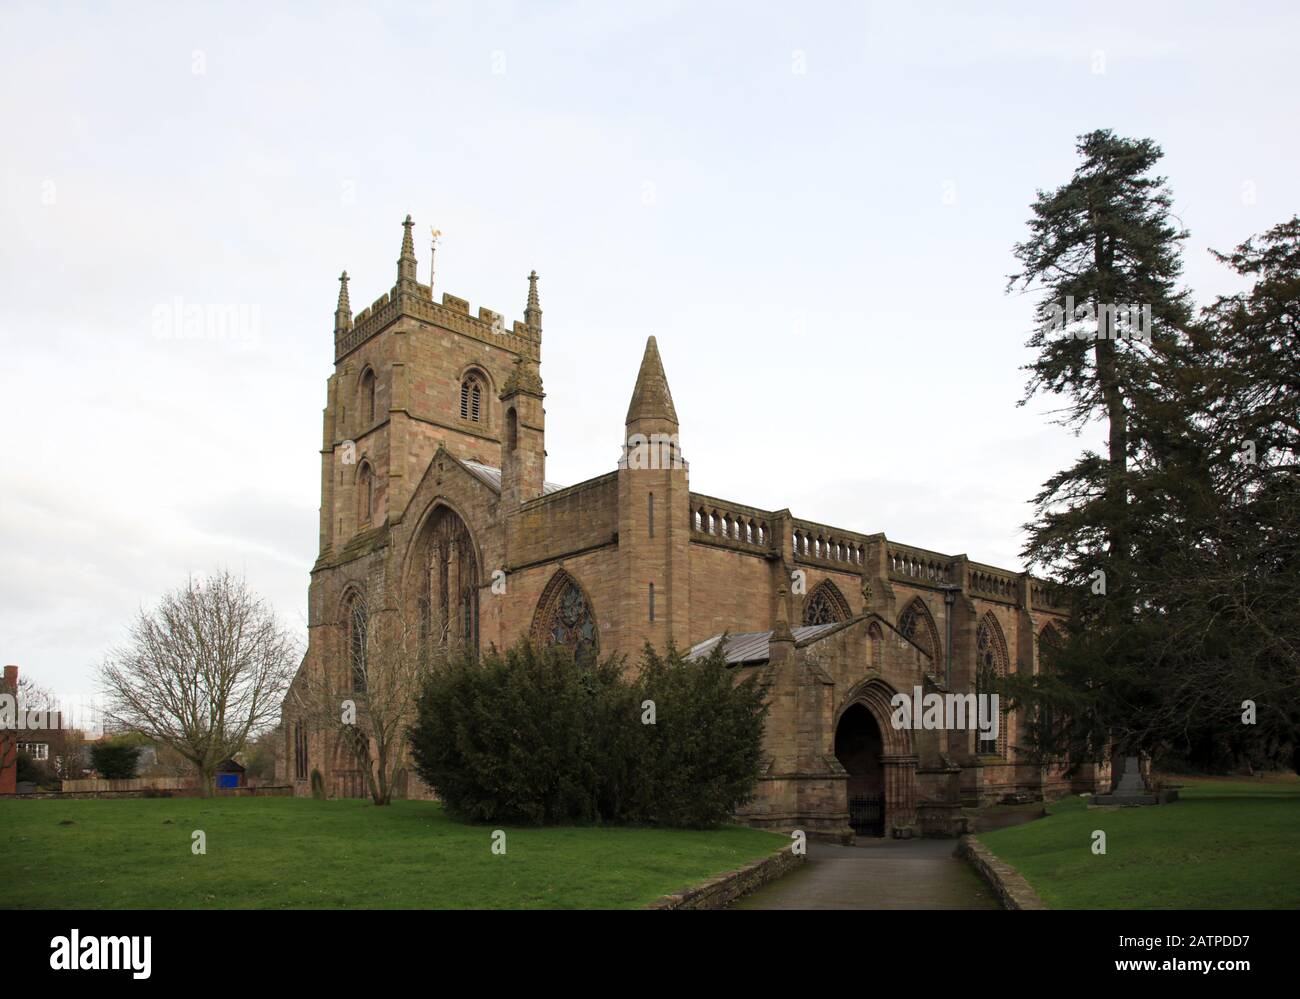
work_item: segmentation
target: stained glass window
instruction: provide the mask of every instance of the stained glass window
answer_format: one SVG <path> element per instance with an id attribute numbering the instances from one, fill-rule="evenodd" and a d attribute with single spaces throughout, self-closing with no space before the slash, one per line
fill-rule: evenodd
<path id="1" fill-rule="evenodd" d="M 822 581 L 812 592 L 805 601 L 803 615 L 803 624 L 807 626 L 833 623 L 846 620 L 851 616 L 844 598 L 830 581 Z"/>
<path id="2" fill-rule="evenodd" d="M 577 658 L 598 654 L 599 647 L 598 629 L 593 611 L 577 581 L 566 573 L 559 573 L 548 586 L 540 601 L 533 631 L 535 641 L 541 644 L 558 644 L 572 649 Z"/>

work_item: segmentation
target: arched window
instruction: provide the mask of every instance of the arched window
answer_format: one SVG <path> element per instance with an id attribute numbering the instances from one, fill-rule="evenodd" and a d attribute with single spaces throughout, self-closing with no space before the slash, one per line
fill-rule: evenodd
<path id="1" fill-rule="evenodd" d="M 367 427 L 374 422 L 376 415 L 376 377 L 373 369 L 367 367 L 362 374 L 360 382 L 360 402 L 359 411 Z"/>
<path id="2" fill-rule="evenodd" d="M 598 655 L 599 637 L 596 619 L 586 595 L 576 580 L 564 570 L 559 570 L 551 579 L 539 600 L 531 632 L 532 641 L 539 646 L 559 644 L 571 648 L 576 658 Z"/>
<path id="3" fill-rule="evenodd" d="M 1054 624 L 1050 622 L 1039 631 L 1037 638 L 1037 672 L 1041 675 L 1054 673 L 1057 669 L 1056 657 L 1063 643 L 1062 634 Z M 1037 725 L 1039 740 L 1054 741 L 1059 734 L 1058 730 L 1068 723 L 1068 717 L 1053 710 L 1049 703 L 1040 707 L 1032 723 Z"/>
<path id="4" fill-rule="evenodd" d="M 460 412 L 461 418 L 473 422 L 483 422 L 484 416 L 485 389 L 481 376 L 475 372 L 470 372 L 461 383 L 460 406 Z"/>
<path id="5" fill-rule="evenodd" d="M 295 778 L 301 780 L 307 779 L 308 767 L 307 736 L 302 721 L 295 721 L 294 731 Z"/>
<path id="6" fill-rule="evenodd" d="M 507 433 L 508 447 L 511 452 L 517 450 L 518 444 L 518 419 L 516 409 L 512 406 L 507 413 Z"/>
<path id="7" fill-rule="evenodd" d="M 417 581 L 420 609 L 421 633 L 425 648 L 449 644 L 462 645 L 475 655 L 478 650 L 479 620 L 479 577 L 474 545 L 467 526 L 458 514 L 448 506 L 439 506 L 430 516 L 421 533 L 420 552 L 417 563 L 424 578 Z"/>
<path id="8" fill-rule="evenodd" d="M 1053 623 L 1049 623 L 1038 633 L 1038 673 L 1051 672 L 1053 667 L 1053 657 L 1062 645 L 1062 637 L 1060 632 Z"/>
<path id="9" fill-rule="evenodd" d="M 1007 675 L 1007 651 L 1000 627 L 990 613 L 986 614 L 976 630 L 976 693 L 981 697 L 995 693 L 996 679 Z M 977 738 L 977 752 L 984 754 L 995 754 L 1005 758 L 1007 754 L 1008 740 L 1008 715 L 1005 709 L 1000 708 L 1000 715 L 996 739 Z"/>
<path id="10" fill-rule="evenodd" d="M 802 623 L 806 626 L 833 623 L 848 620 L 851 616 L 847 602 L 835 584 L 829 580 L 823 580 L 813 589 L 804 602 Z"/>
<path id="11" fill-rule="evenodd" d="M 937 664 L 940 660 L 941 646 L 936 625 L 930 612 L 923 601 L 919 597 L 913 599 L 905 608 L 899 617 L 897 627 L 901 635 L 926 653 L 930 658 L 931 664 Z"/>
<path id="12" fill-rule="evenodd" d="M 368 648 L 368 616 L 364 601 L 358 595 L 349 602 L 346 621 L 348 644 L 348 660 L 350 668 L 351 688 L 354 692 L 364 692 L 367 686 Z"/>
<path id="13" fill-rule="evenodd" d="M 372 469 L 368 462 L 363 461 L 359 467 L 357 475 L 358 505 L 358 523 L 365 524 L 370 522 L 373 516 L 374 494 L 374 479 Z"/>

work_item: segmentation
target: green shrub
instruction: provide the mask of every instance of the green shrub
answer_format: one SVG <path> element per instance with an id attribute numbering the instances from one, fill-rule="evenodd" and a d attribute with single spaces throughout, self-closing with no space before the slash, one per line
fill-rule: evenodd
<path id="1" fill-rule="evenodd" d="M 710 826 L 722 821 L 752 796 L 761 768 L 762 739 L 766 713 L 763 695 L 753 672 L 737 684 L 733 668 L 727 666 L 719 644 L 717 652 L 700 661 L 687 661 L 672 648 L 662 657 L 647 645 L 642 657 L 638 703 L 654 702 L 656 724 L 643 727 L 638 786 L 647 797 L 642 809 L 655 821 L 676 826 Z"/>
<path id="2" fill-rule="evenodd" d="M 577 659 L 563 647 L 536 648 L 523 641 L 503 654 L 494 649 L 476 661 L 464 655 L 435 665 L 422 691 L 410 739 L 416 771 L 454 813 L 471 820 L 541 824 L 607 822 L 647 822 L 699 826 L 719 823 L 752 794 L 758 776 L 764 712 L 760 693 L 751 680 L 738 685 L 720 656 L 698 663 L 685 662 L 674 649 L 661 658 L 647 648 L 638 680 L 625 679 L 622 660 Z M 655 700 L 655 725 L 642 724 L 644 700 Z"/>
<path id="3" fill-rule="evenodd" d="M 16 755 L 16 781 L 22 783 L 35 783 L 39 785 L 47 782 L 49 778 L 49 771 L 42 761 L 38 761 L 29 753 L 23 750 L 19 750 Z"/>
<path id="4" fill-rule="evenodd" d="M 140 753 L 140 747 L 124 741 L 112 740 L 95 744 L 91 750 L 91 761 L 94 768 L 104 779 L 133 779 L 136 775 L 138 758 Z"/>
<path id="5" fill-rule="evenodd" d="M 324 800 L 326 796 L 325 794 L 323 778 L 319 770 L 313 767 L 310 779 L 311 793 L 313 798 L 319 800 Z"/>

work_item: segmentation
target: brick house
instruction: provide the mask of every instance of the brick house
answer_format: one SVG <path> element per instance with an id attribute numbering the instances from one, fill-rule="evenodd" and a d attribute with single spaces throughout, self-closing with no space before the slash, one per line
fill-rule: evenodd
<path id="1" fill-rule="evenodd" d="M 1103 775 L 1094 767 L 1072 777 L 1021 761 L 1016 751 L 1020 720 L 1007 715 L 995 740 L 983 742 L 972 731 L 911 731 L 890 725 L 890 698 L 901 692 L 974 692 L 982 674 L 1038 670 L 1038 645 L 1055 640 L 1064 618 L 1043 584 L 1027 575 L 794 516 L 692 492 L 671 393 L 655 337 L 649 338 L 631 392 L 617 468 L 565 487 L 545 480 L 545 410 L 540 365 L 543 334 L 536 273 L 530 274 L 524 319 L 507 326 L 499 314 L 444 293 L 440 301 L 419 281 L 408 215 L 393 288 L 353 318 L 344 271 L 334 319 L 335 367 L 327 383 L 321 458 L 320 544 L 309 590 L 309 646 L 299 673 L 322 671 L 346 680 L 371 608 L 402 605 L 418 613 L 429 640 L 505 648 L 521 637 L 634 655 L 646 641 L 706 653 L 728 632 L 727 657 L 740 670 L 760 670 L 772 703 L 766 737 L 770 759 L 757 796 L 739 817 L 754 824 L 839 838 L 849 835 L 851 800 L 876 807 L 875 831 L 951 833 L 959 805 L 1021 793 L 1050 795 L 1091 788 Z M 338 737 L 310 730 L 285 701 L 280 777 L 307 795 L 311 772 L 319 769 L 329 795 L 360 795 L 365 785 Z M 410 796 L 430 794 L 411 774 Z"/>
<path id="2" fill-rule="evenodd" d="M 6 664 L 0 686 L 0 794 L 12 794 L 17 792 L 17 757 L 19 752 L 26 752 L 35 762 L 52 763 L 64 752 L 65 738 L 61 711 L 28 710 L 29 706 L 21 702 L 19 696 L 19 666 Z"/>

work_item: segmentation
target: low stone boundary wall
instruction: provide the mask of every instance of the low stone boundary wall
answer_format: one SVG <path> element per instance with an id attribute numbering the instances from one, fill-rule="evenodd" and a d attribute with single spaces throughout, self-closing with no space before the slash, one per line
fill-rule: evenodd
<path id="1" fill-rule="evenodd" d="M 1045 910 L 1049 907 L 1040 898 L 1025 879 L 1015 868 L 999 859 L 973 835 L 961 838 L 958 848 L 958 854 L 970 862 L 975 869 L 994 890 L 1004 909 L 1021 910 Z"/>
<path id="2" fill-rule="evenodd" d="M 779 852 L 697 885 L 663 896 L 648 905 L 647 909 L 718 909 L 787 873 L 806 860 L 805 854 L 794 854 L 793 843 L 783 847 Z"/>
<path id="3" fill-rule="evenodd" d="M 189 798 L 201 797 L 199 790 L 193 787 L 183 787 L 174 789 L 93 790 L 89 791 L 55 792 L 51 791 L 6 795 L 5 798 L 30 799 L 87 800 L 94 799 L 134 799 L 156 797 Z M 293 796 L 293 788 L 287 785 L 220 789 L 213 791 L 212 797 Z"/>

